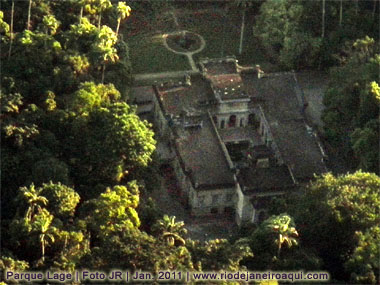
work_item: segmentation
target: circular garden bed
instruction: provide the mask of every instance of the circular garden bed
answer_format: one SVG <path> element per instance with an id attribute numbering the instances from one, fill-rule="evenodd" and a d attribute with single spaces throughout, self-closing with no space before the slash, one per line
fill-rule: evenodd
<path id="1" fill-rule="evenodd" d="M 177 32 L 179 33 L 167 35 L 166 39 L 167 45 L 172 49 L 179 52 L 192 52 L 196 51 L 200 48 L 202 43 L 200 38 L 197 34 L 190 32 Z"/>

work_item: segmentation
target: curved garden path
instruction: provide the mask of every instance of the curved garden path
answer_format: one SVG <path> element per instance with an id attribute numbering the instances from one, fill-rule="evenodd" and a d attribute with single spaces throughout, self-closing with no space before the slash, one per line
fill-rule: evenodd
<path id="1" fill-rule="evenodd" d="M 163 43 L 166 48 L 170 51 L 177 54 L 185 55 L 188 59 L 190 65 L 193 71 L 199 71 L 195 64 L 195 63 L 192 56 L 195 54 L 200 52 L 205 48 L 206 44 L 204 38 L 200 35 L 196 33 L 184 30 L 182 31 L 178 31 L 170 33 L 165 34 L 161 37 L 163 37 Z M 169 35 L 176 35 L 181 34 L 184 33 L 191 33 L 197 36 L 199 39 L 201 43 L 200 47 L 197 50 L 193 51 L 184 52 L 180 51 L 177 51 L 168 46 L 167 42 L 166 40 Z"/>

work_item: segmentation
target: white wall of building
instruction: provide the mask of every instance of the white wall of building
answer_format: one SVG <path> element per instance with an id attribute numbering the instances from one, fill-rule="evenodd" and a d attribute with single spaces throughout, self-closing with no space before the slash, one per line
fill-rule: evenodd
<path id="1" fill-rule="evenodd" d="M 236 200 L 236 190 L 235 186 L 230 188 L 227 188 L 207 190 L 197 190 L 191 189 L 190 194 L 190 203 L 192 215 L 198 216 L 203 215 L 211 214 L 212 209 L 218 213 L 224 213 L 226 207 L 235 208 Z"/>

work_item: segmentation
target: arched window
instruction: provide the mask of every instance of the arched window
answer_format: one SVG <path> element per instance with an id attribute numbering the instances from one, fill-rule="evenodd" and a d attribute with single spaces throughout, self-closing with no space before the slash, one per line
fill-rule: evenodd
<path id="1" fill-rule="evenodd" d="M 223 129 L 224 129 L 225 125 L 225 120 L 221 120 L 220 128 Z"/>
<path id="2" fill-rule="evenodd" d="M 213 116 L 212 118 L 216 126 L 218 123 L 218 121 L 216 116 Z"/>
<path id="3" fill-rule="evenodd" d="M 240 127 L 243 127 L 244 125 L 244 118 L 241 118 L 240 121 Z"/>
<path id="4" fill-rule="evenodd" d="M 229 128 L 237 126 L 236 125 L 236 115 L 231 115 L 228 122 L 228 126 Z"/>

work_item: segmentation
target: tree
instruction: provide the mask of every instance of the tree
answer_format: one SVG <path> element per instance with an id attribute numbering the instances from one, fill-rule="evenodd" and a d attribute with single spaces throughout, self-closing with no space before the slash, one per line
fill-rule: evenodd
<path id="1" fill-rule="evenodd" d="M 118 17 L 117 21 L 116 36 L 118 36 L 121 20 L 126 19 L 124 18 L 129 17 L 131 10 L 131 8 L 124 3 L 126 2 L 118 2 L 117 8 L 117 13 Z"/>
<path id="2" fill-rule="evenodd" d="M 96 108 L 103 106 L 107 106 L 113 102 L 117 102 L 120 98 L 120 94 L 118 90 L 111 84 L 104 85 L 100 84 L 97 85 L 93 82 L 84 82 L 79 85 L 78 89 L 67 101 L 67 108 L 73 111 L 78 114 L 87 114 Z M 78 67 L 78 71 L 83 67 Z"/>
<path id="3" fill-rule="evenodd" d="M 178 222 L 175 221 L 175 216 L 173 216 L 169 217 L 168 215 L 164 215 L 163 219 L 159 220 L 153 227 L 153 232 L 167 241 L 169 245 L 174 246 L 176 242 L 181 245 L 185 245 L 186 243 L 184 238 L 183 237 L 187 232 L 187 231 L 184 227 L 184 221 Z"/>
<path id="4" fill-rule="evenodd" d="M 107 9 L 108 9 L 113 6 L 112 5 L 110 1 L 111 0 L 85 0 L 85 10 L 92 15 L 96 15 L 97 13 L 97 18 L 98 22 L 97 23 L 97 27 L 100 28 L 101 24 L 102 13 Z"/>
<path id="5" fill-rule="evenodd" d="M 45 27 L 46 34 L 55 35 L 57 30 L 59 26 L 59 23 L 55 17 L 51 15 L 48 15 L 43 17 L 43 24 Z"/>
<path id="6" fill-rule="evenodd" d="M 31 176 L 29 179 L 35 183 L 40 186 L 43 183 L 53 182 L 58 183 L 60 182 L 65 184 L 69 184 L 70 182 L 68 165 L 64 162 L 57 159 L 53 157 L 49 156 L 41 159 L 35 162 L 31 171 Z"/>
<path id="7" fill-rule="evenodd" d="M 68 151 L 72 156 L 75 152 L 81 158 L 71 166 L 78 170 L 75 176 L 76 183 L 91 186 L 88 191 L 80 190 L 80 194 L 84 194 L 93 197 L 91 193 L 97 184 L 106 185 L 115 185 L 128 176 L 129 171 L 135 171 L 142 167 L 146 167 L 151 160 L 151 156 L 155 148 L 155 141 L 153 137 L 153 133 L 146 122 L 142 122 L 134 112 L 132 108 L 125 103 L 111 103 L 110 106 L 97 108 L 90 112 L 88 116 L 78 117 L 72 127 L 72 132 L 75 140 L 68 140 L 70 147 Z"/>
<path id="8" fill-rule="evenodd" d="M 111 7 L 112 7 L 112 5 L 110 1 L 108 0 L 98 0 L 99 2 L 99 6 L 98 11 L 99 15 L 98 24 L 98 28 L 100 28 L 102 13 L 105 10 Z"/>
<path id="9" fill-rule="evenodd" d="M 49 183 L 43 184 L 40 191 L 42 195 L 47 198 L 49 202 L 46 207 L 56 218 L 66 219 L 74 216 L 76 208 L 80 200 L 80 196 L 76 193 L 74 189 L 60 183 L 55 184 L 51 182 Z"/>
<path id="10" fill-rule="evenodd" d="M 104 239 L 115 234 L 135 229 L 140 226 L 140 221 L 136 211 L 139 201 L 138 188 L 135 182 L 130 182 L 127 187 L 118 185 L 113 187 L 112 189 L 107 188 L 106 192 L 101 194 L 97 199 L 92 200 L 91 205 L 94 210 L 88 218 L 90 227 L 95 230 L 95 233 L 99 238 Z"/>
<path id="11" fill-rule="evenodd" d="M 378 69 L 380 65 L 380 57 L 374 40 L 366 36 L 364 39 L 357 40 L 348 48 L 345 51 L 346 56 L 341 59 L 343 63 L 342 66 L 331 69 L 331 79 L 327 90 L 324 96 L 323 102 L 326 107 L 322 115 L 322 119 L 324 123 L 324 129 L 327 139 L 342 157 L 346 158 L 353 168 L 361 167 L 366 171 L 373 171 L 378 173 L 379 169 L 374 156 L 378 151 L 378 146 L 373 143 L 372 139 L 377 133 L 376 126 L 379 116 L 378 99 Z M 356 153 L 356 158 L 352 155 Z"/>
<path id="12" fill-rule="evenodd" d="M 307 29 L 302 29 L 301 24 L 305 10 L 300 2 L 287 0 L 268 0 L 263 3 L 260 8 L 260 13 L 257 18 L 254 28 L 254 35 L 259 38 L 262 45 L 267 51 L 268 56 L 275 60 L 279 61 L 282 66 L 288 69 L 298 69 L 310 66 L 315 66 L 319 57 L 320 41 L 311 33 Z"/>
<path id="13" fill-rule="evenodd" d="M 93 46 L 94 50 L 94 55 L 98 56 L 102 63 L 102 76 L 101 83 L 105 82 L 104 81 L 104 75 L 107 62 L 115 62 L 119 59 L 115 45 L 117 41 L 117 36 L 112 30 L 112 29 L 104 25 L 99 31 L 97 35 L 96 41 Z"/>
<path id="14" fill-rule="evenodd" d="M 14 38 L 13 32 L 13 28 L 14 12 L 14 0 L 12 0 L 11 14 L 10 31 L 10 41 L 9 46 L 8 59 L 8 61 L 10 57 L 12 52 L 13 36 Z"/>
<path id="15" fill-rule="evenodd" d="M 290 248 L 291 247 L 298 244 L 297 240 L 298 234 L 297 230 L 295 228 L 294 222 L 291 217 L 286 214 L 282 214 L 278 216 L 273 216 L 265 221 L 265 225 L 271 232 L 275 233 L 277 237 L 276 236 L 275 242 L 278 248 L 277 253 L 277 257 L 279 257 L 282 246 L 285 244 Z"/>
<path id="16" fill-rule="evenodd" d="M 359 162 L 358 167 L 366 171 L 378 169 L 379 157 L 379 148 L 375 146 L 378 144 L 379 132 L 379 120 L 371 120 L 362 128 L 358 128 L 353 132 L 351 136 L 352 142 L 352 148 L 356 158 Z"/>
<path id="17" fill-rule="evenodd" d="M 364 233 L 372 227 L 378 227 L 380 220 L 378 213 L 380 209 L 380 194 L 378 190 L 380 187 L 380 178 L 374 174 L 358 171 L 353 174 L 342 175 L 336 177 L 329 173 L 319 177 L 314 181 L 304 190 L 304 194 L 299 200 L 294 202 L 294 214 L 300 234 L 301 242 L 316 250 L 323 261 L 325 266 L 335 279 L 348 281 L 350 277 L 350 272 L 344 270 L 343 265 L 351 258 L 354 251 L 358 244 L 357 236 L 359 232 Z M 369 259 L 363 262 L 371 262 Z"/>
<path id="18" fill-rule="evenodd" d="M 32 0 L 29 0 L 28 13 L 27 26 L 27 30 L 30 30 L 30 22 L 31 14 Z"/>
<path id="19" fill-rule="evenodd" d="M 83 11 L 85 7 L 86 3 L 86 0 L 79 0 L 78 3 L 80 7 L 79 23 L 80 24 L 82 23 Z"/>
<path id="20" fill-rule="evenodd" d="M 27 220 L 32 221 L 33 217 L 42 211 L 42 206 L 46 206 L 46 205 L 48 201 L 45 196 L 40 196 L 40 194 L 42 190 L 41 188 L 35 188 L 34 184 L 33 184 L 28 188 L 29 187 L 24 187 L 20 188 L 22 195 L 26 201 L 28 205 L 28 208 L 26 212 L 25 217 Z"/>
<path id="21" fill-rule="evenodd" d="M 380 267 L 378 258 L 380 255 L 380 226 L 374 226 L 365 231 L 364 233 L 360 231 L 355 233 L 355 236 L 358 241 L 358 244 L 351 256 L 349 260 L 345 264 L 345 269 L 351 273 L 350 278 L 351 283 L 376 284 L 380 277 L 379 278 Z"/>
<path id="22" fill-rule="evenodd" d="M 54 243 L 55 239 L 54 238 L 53 231 L 51 227 L 51 224 L 54 217 L 45 209 L 42 209 L 35 217 L 35 219 L 32 224 L 32 230 L 38 232 L 39 234 L 39 238 L 41 245 L 42 262 L 46 261 L 45 260 L 45 248 L 49 243 L 48 239 L 49 240 Z"/>
<path id="23" fill-rule="evenodd" d="M 239 242 L 231 243 L 225 239 L 216 239 L 204 242 L 196 241 L 189 240 L 186 245 L 190 252 L 192 257 L 193 262 L 196 266 L 199 271 L 214 271 L 221 270 L 238 271 L 242 269 L 242 265 L 241 264 L 244 259 L 249 258 L 253 256 L 252 252 L 248 245 Z"/>

